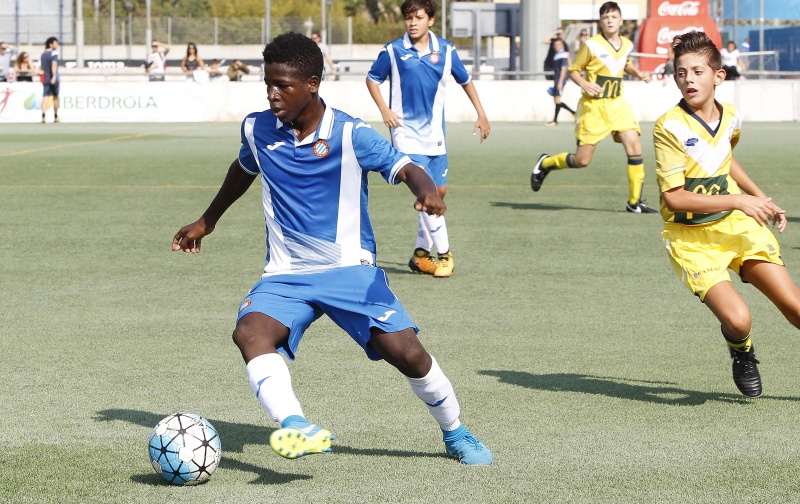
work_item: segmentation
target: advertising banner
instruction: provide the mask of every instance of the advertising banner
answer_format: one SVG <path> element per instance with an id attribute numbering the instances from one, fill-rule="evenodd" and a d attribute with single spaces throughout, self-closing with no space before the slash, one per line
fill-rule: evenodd
<path id="1" fill-rule="evenodd" d="M 703 31 L 721 48 L 721 37 L 717 25 L 709 15 L 709 0 L 650 0 L 648 17 L 639 29 L 636 38 L 637 51 L 641 53 L 663 56 L 663 58 L 652 57 L 640 58 L 639 66 L 642 71 L 659 72 L 663 71 L 668 53 L 668 48 L 675 36 L 692 31 Z"/>

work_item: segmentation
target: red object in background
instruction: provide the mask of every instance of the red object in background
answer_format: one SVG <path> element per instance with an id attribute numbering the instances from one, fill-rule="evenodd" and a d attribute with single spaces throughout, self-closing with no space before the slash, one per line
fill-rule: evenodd
<path id="1" fill-rule="evenodd" d="M 42 74 L 39 74 L 40 82 L 43 83 L 44 83 L 45 78 L 44 73 L 40 73 Z"/>
<path id="2" fill-rule="evenodd" d="M 649 15 L 637 32 L 636 41 L 637 51 L 642 53 L 663 55 L 665 58 L 639 58 L 638 67 L 643 71 L 658 72 L 663 70 L 668 52 L 668 48 L 675 36 L 691 31 L 703 31 L 714 41 L 717 46 L 721 48 L 721 37 L 718 27 L 708 14 L 708 0 L 650 0 Z"/>

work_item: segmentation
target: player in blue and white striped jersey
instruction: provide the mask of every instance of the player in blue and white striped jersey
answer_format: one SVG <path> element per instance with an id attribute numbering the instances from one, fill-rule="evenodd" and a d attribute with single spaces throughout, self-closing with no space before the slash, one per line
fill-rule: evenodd
<path id="1" fill-rule="evenodd" d="M 391 184 L 405 183 L 416 197 L 415 209 L 440 216 L 446 208 L 432 180 L 367 124 L 325 104 L 318 95 L 323 68 L 322 54 L 314 42 L 301 34 L 287 33 L 275 38 L 264 50 L 265 74 L 270 110 L 249 114 L 242 124 L 242 146 L 215 198 L 199 220 L 180 229 L 173 239 L 173 250 L 199 253 L 203 237 L 211 233 L 224 212 L 261 176 L 268 251 L 263 275 L 241 303 L 233 339 L 244 359 L 251 388 L 268 415 L 282 426 L 270 435 L 270 445 L 279 455 L 289 458 L 331 451 L 331 432 L 307 421 L 292 387 L 289 370 L 282 354 L 293 360 L 303 334 L 313 321 L 325 314 L 350 335 L 372 360 L 384 359 L 406 376 L 413 391 L 425 403 L 442 430 L 447 453 L 466 464 L 491 464 L 493 454 L 459 422 L 460 408 L 451 383 L 417 338 L 418 329 L 389 287 L 385 272 L 375 266 L 375 240 L 367 212 L 367 172 L 378 172 Z"/>
<path id="2" fill-rule="evenodd" d="M 380 110 L 383 121 L 390 129 L 393 146 L 410 156 L 414 163 L 424 168 L 435 182 L 440 196 L 445 197 L 448 169 L 448 162 L 445 138 L 445 121 L 444 108 L 446 83 L 451 74 L 462 87 L 478 113 L 474 134 L 480 131 L 481 143 L 489 134 L 490 126 L 474 85 L 453 44 L 447 40 L 436 37 L 430 30 L 434 22 L 436 6 L 433 0 L 406 0 L 401 7 L 407 32 L 404 36 L 385 45 L 372 66 L 366 81 L 369 92 Z M 420 211 L 418 235 L 415 252 L 408 264 L 411 269 L 439 277 L 448 277 L 453 274 L 454 265 L 444 216 L 432 216 Z M 389 105 L 383 99 L 379 87 L 388 77 L 390 81 Z M 431 256 L 430 252 L 434 244 L 440 257 L 438 265 Z"/>

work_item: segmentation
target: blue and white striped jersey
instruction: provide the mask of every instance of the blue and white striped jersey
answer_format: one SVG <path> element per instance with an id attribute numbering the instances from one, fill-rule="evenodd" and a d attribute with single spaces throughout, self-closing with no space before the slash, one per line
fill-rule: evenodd
<path id="1" fill-rule="evenodd" d="M 327 106 L 317 131 L 299 143 L 290 126 L 278 120 L 270 110 L 252 113 L 244 119 L 241 130 L 242 142 L 238 162 L 246 172 L 254 175 L 261 174 L 268 252 L 263 276 L 291 273 L 301 274 L 321 272 L 339 267 L 375 263 L 376 248 L 373 230 L 369 219 L 367 199 L 368 191 L 367 171 L 377 171 L 391 184 L 396 184 L 396 173 L 411 159 L 396 150 L 366 123 Z"/>
<path id="2" fill-rule="evenodd" d="M 398 149 L 409 154 L 440 155 L 446 154 L 444 109 L 446 81 L 451 73 L 459 85 L 467 85 L 470 81 L 470 76 L 460 59 L 452 43 L 429 32 L 430 42 L 426 52 L 418 51 L 407 34 L 385 45 L 374 62 L 368 74 L 370 80 L 379 85 L 388 77 L 390 81 L 389 107 L 402 119 L 402 126 L 391 129 L 392 143 Z"/>

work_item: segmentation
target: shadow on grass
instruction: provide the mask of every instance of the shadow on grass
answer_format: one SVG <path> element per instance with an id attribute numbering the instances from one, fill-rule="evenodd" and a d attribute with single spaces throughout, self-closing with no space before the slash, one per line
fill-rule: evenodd
<path id="1" fill-rule="evenodd" d="M 482 375 L 496 377 L 503 383 L 539 390 L 558 392 L 574 392 L 601 395 L 616 398 L 678 406 L 698 406 L 710 401 L 717 401 L 738 404 L 749 404 L 752 400 L 737 394 L 724 394 L 712 392 L 703 392 L 677 388 L 674 383 L 666 382 L 633 380 L 620 378 L 561 373 L 537 375 L 525 372 L 513 371 L 485 370 L 478 373 Z M 772 396 L 768 399 L 800 401 L 800 397 L 786 397 Z"/>
<path id="2" fill-rule="evenodd" d="M 502 207 L 509 208 L 513 210 L 544 210 L 548 211 L 571 210 L 576 210 L 602 212 L 621 213 L 617 210 L 587 207 L 581 207 L 569 205 L 559 205 L 535 203 L 522 203 L 500 202 L 491 202 L 490 205 L 494 207 Z"/>
<path id="3" fill-rule="evenodd" d="M 208 418 L 218 432 L 222 441 L 223 452 L 242 453 L 245 445 L 268 445 L 269 436 L 275 429 L 261 425 L 234 423 Z M 259 476 L 250 483 L 257 484 L 285 484 L 299 479 L 303 480 L 312 479 L 309 475 L 281 473 L 229 458 L 223 457 L 220 463 L 221 468 L 253 473 Z M 101 422 L 116 421 L 123 421 L 150 428 L 154 427 L 166 414 L 126 409 L 108 409 L 99 411 L 94 419 Z M 339 454 L 375 456 L 410 457 L 445 457 L 444 453 L 425 453 L 402 450 L 378 449 L 362 449 L 334 443 L 333 452 Z M 154 473 L 134 475 L 130 478 L 135 482 L 151 485 L 167 484 L 161 477 Z"/>

